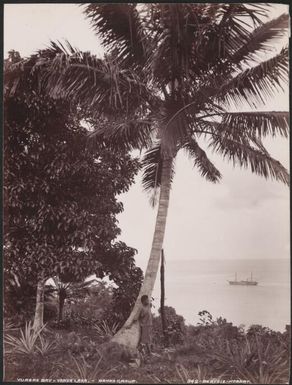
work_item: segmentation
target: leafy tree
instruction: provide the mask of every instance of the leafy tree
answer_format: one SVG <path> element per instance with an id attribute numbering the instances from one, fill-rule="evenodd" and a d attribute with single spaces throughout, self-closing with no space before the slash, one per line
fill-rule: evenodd
<path id="1" fill-rule="evenodd" d="M 102 264 L 102 268 L 97 273 L 99 278 L 103 278 L 107 275 L 109 278 L 116 286 L 113 290 L 112 304 L 107 313 L 106 318 L 111 321 L 111 325 L 116 323 L 120 325 L 125 322 L 129 315 L 137 297 L 140 289 L 143 278 L 142 270 L 135 266 L 135 251 L 123 242 L 116 242 L 107 253 L 106 251 L 100 260 Z"/>
<path id="2" fill-rule="evenodd" d="M 113 242 L 120 232 L 117 223 L 116 215 L 123 210 L 123 205 L 115 199 L 117 194 L 127 191 L 138 169 L 138 163 L 123 150 L 114 153 L 101 144 L 92 150 L 86 147 L 87 129 L 82 126 L 83 111 L 65 101 L 57 101 L 46 95 L 38 88 L 38 72 L 24 72 L 18 82 L 18 87 L 15 93 L 8 75 L 5 85 L 4 114 L 4 192 L 5 196 L 4 235 L 5 259 L 4 266 L 6 274 L 14 274 L 38 284 L 35 324 L 39 326 L 42 322 L 43 314 L 43 290 L 45 281 L 50 277 L 58 275 L 61 279 L 81 281 L 87 276 L 103 269 L 100 260 L 104 258 L 103 254 L 110 255 L 112 249 L 116 255 L 117 250 Z M 31 63 L 35 62 L 35 57 L 30 57 Z M 10 60 L 14 61 L 15 55 Z"/>
<path id="3" fill-rule="evenodd" d="M 121 325 L 126 320 L 130 313 L 131 309 L 134 304 L 140 288 L 143 276 L 141 269 L 136 267 L 134 257 L 136 252 L 133 248 L 129 247 L 123 242 L 119 241 L 112 245 L 107 249 L 101 250 L 99 245 L 96 245 L 96 254 L 99 255 L 98 261 L 100 264 L 95 273 L 98 278 L 103 278 L 108 277 L 114 285 L 112 291 L 112 297 L 111 304 L 108 308 L 105 318 L 113 324 L 117 324 Z M 75 278 L 70 275 L 63 275 L 63 282 L 58 276 L 54 277 L 55 287 L 50 290 L 58 293 L 59 305 L 59 320 L 63 319 L 63 309 L 65 300 L 71 298 L 75 299 L 85 294 L 94 292 L 94 286 L 91 285 L 97 280 L 95 278 L 86 281 L 78 282 L 71 281 Z"/>
<path id="4" fill-rule="evenodd" d="M 269 135 L 288 136 L 288 112 L 259 112 L 259 104 L 273 98 L 276 92 L 287 79 L 288 67 L 288 47 L 284 48 L 272 58 L 264 60 L 263 53 L 272 48 L 275 40 L 283 36 L 288 26 L 288 14 L 266 23 L 262 21 L 268 14 L 268 5 L 224 3 L 204 4 L 105 4 L 93 3 L 85 6 L 85 11 L 106 51 L 105 57 L 100 59 L 87 52 L 83 54 L 69 45 L 52 44 L 50 57 L 40 58 L 37 67 L 40 71 L 41 85 L 52 97 L 69 99 L 92 111 L 93 116 L 102 122 L 90 138 L 98 141 L 100 137 L 118 147 L 147 149 L 143 159 L 144 173 L 143 183 L 146 190 L 154 191 L 154 198 L 159 193 L 157 218 L 152 247 L 144 281 L 132 312 L 125 325 L 114 338 L 114 341 L 135 347 L 139 339 L 139 328 L 135 323 L 129 328 L 140 307 L 140 296 L 146 294 L 151 295 L 158 270 L 166 223 L 171 183 L 174 175 L 174 162 L 178 151 L 185 151 L 191 158 L 200 174 L 208 180 L 215 183 L 221 179 L 221 174 L 201 146 L 204 140 L 210 149 L 237 165 L 265 178 L 269 177 L 288 184 L 288 171 L 269 154 L 263 144 L 262 139 Z M 243 103 L 248 104 L 253 111 L 237 112 Z M 27 61 L 22 66 L 30 66 Z"/>

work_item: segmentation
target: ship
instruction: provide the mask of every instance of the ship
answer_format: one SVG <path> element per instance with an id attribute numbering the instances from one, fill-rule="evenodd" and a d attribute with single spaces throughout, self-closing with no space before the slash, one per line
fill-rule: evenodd
<path id="1" fill-rule="evenodd" d="M 245 280 L 237 280 L 237 273 L 235 273 L 235 280 L 229 281 L 228 281 L 230 285 L 239 285 L 250 286 L 254 286 L 258 285 L 258 282 L 254 280 L 253 279 L 252 272 L 249 280 L 248 278 Z"/>

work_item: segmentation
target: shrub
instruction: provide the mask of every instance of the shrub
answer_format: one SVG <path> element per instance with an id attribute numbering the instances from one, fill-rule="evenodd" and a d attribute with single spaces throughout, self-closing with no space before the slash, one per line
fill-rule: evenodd
<path id="1" fill-rule="evenodd" d="M 50 341 L 47 339 L 45 339 L 40 333 L 39 338 L 39 343 L 40 344 L 36 345 L 36 348 L 41 355 L 44 356 L 50 353 L 56 349 L 57 345 L 55 341 Z"/>
<path id="2" fill-rule="evenodd" d="M 161 316 L 153 317 L 153 343 L 159 346 L 173 346 L 182 345 L 185 341 L 186 334 L 187 330 L 185 323 L 184 318 L 176 313 L 175 309 L 169 306 L 165 306 L 164 313 L 165 311 L 166 329 L 163 334 L 162 327 Z"/>
<path id="3" fill-rule="evenodd" d="M 288 333 L 280 333 L 258 325 L 252 325 L 245 334 L 243 329 L 235 326 L 221 318 L 214 320 L 208 312 L 205 311 L 200 313 L 201 317 L 200 323 L 194 328 L 192 328 L 189 340 L 180 348 L 176 350 L 176 357 L 184 356 L 188 356 L 189 363 L 196 361 L 196 357 L 204 357 L 204 363 L 208 365 L 211 373 L 216 374 L 216 377 L 223 373 L 226 378 L 236 378 L 248 381 L 251 383 L 283 383 L 287 382 L 289 375 L 288 369 L 289 347 L 289 342 Z"/>
<path id="4" fill-rule="evenodd" d="M 71 298 L 70 303 L 65 304 L 65 315 L 64 320 L 70 320 L 71 326 L 84 327 L 91 327 L 99 323 L 106 318 L 105 315 L 111 305 L 111 288 L 105 287 L 105 285 L 100 285 L 96 287 L 90 291 L 91 294 L 82 298 Z"/>
<path id="5" fill-rule="evenodd" d="M 40 329 L 36 331 L 33 327 L 31 322 L 27 322 L 25 326 L 24 330 L 20 329 L 20 336 L 14 336 L 10 334 L 5 335 L 4 340 L 5 345 L 11 348 L 5 349 L 5 353 L 10 354 L 28 355 L 29 356 L 38 352 L 44 355 L 48 353 L 56 347 L 55 343 L 51 343 L 46 340 L 41 334 L 45 327 L 45 325 Z"/>
<path id="6" fill-rule="evenodd" d="M 105 339 L 109 339 L 114 335 L 115 335 L 119 328 L 119 324 L 117 323 L 110 324 L 108 321 L 104 320 L 97 324 L 96 324 L 93 326 L 99 336 Z"/>

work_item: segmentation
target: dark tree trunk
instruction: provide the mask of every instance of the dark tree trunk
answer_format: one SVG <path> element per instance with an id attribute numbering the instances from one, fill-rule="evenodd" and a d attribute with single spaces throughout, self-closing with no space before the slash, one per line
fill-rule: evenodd
<path id="1" fill-rule="evenodd" d="M 63 313 L 65 301 L 66 295 L 67 294 L 62 291 L 64 290 L 61 290 L 59 294 L 59 309 L 58 320 L 61 321 L 63 320 Z"/>
<path id="2" fill-rule="evenodd" d="M 160 313 L 162 326 L 162 330 L 164 338 L 164 341 L 165 345 L 168 345 L 168 340 L 167 336 L 166 327 L 165 308 L 164 309 L 165 303 L 165 264 L 164 251 L 162 248 L 161 253 L 161 260 L 160 275 L 161 289 L 160 308 Z"/>

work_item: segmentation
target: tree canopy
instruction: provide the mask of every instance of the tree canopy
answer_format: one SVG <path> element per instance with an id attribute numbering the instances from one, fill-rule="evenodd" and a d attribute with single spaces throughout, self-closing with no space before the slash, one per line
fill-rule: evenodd
<path id="1" fill-rule="evenodd" d="M 289 180 L 287 170 L 267 152 L 261 140 L 270 134 L 288 136 L 288 113 L 281 111 L 262 112 L 257 106 L 270 100 L 288 79 L 288 47 L 284 47 L 272 57 L 265 60 L 265 53 L 273 50 L 274 41 L 283 37 L 288 27 L 288 15 L 284 14 L 273 20 L 265 22 L 268 16 L 269 6 L 265 4 L 196 4 L 192 3 L 178 4 L 106 4 L 95 3 L 84 6 L 84 10 L 105 49 L 105 56 L 100 58 L 74 48 L 69 44 L 53 43 L 45 56 L 41 54 L 34 69 L 40 72 L 40 84 L 52 97 L 72 99 L 101 121 L 95 131 L 89 134 L 92 141 L 101 136 L 112 143 L 129 148 L 147 148 L 144 160 L 144 185 L 146 190 L 155 190 L 160 187 L 162 158 L 169 156 L 174 157 L 181 149 L 190 156 L 201 175 L 212 182 L 218 182 L 222 175 L 201 145 L 204 141 L 210 150 L 242 167 L 266 178 L 270 177 L 285 183 Z M 244 102 L 251 107 L 246 112 L 231 111 L 232 106 L 241 107 Z M 30 67 L 31 63 L 25 60 L 21 68 Z M 14 67 L 14 77 L 18 82 L 19 75 Z"/>
<path id="2" fill-rule="evenodd" d="M 120 272 L 135 268 L 133 260 L 135 250 L 120 242 L 115 241 L 120 232 L 116 217 L 123 209 L 122 203 L 117 200 L 117 195 L 128 190 L 139 167 L 138 162 L 130 157 L 127 151 L 122 150 L 113 152 L 102 143 L 90 150 L 86 144 L 88 130 L 85 126 L 86 113 L 77 106 L 70 104 L 66 101 L 54 100 L 38 88 L 37 73 L 25 72 L 19 81 L 16 93 L 6 82 L 4 105 L 4 196 L 5 201 L 4 226 L 5 271 L 26 278 L 35 284 L 39 274 L 49 277 L 56 275 L 65 280 L 81 280 L 90 274 L 96 273 L 100 276 L 107 274 L 114 269 L 116 277 L 120 268 L 116 262 L 122 261 Z M 12 54 L 6 64 L 6 69 L 21 58 Z M 111 265 L 111 259 L 115 259 L 115 264 Z"/>

